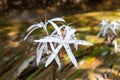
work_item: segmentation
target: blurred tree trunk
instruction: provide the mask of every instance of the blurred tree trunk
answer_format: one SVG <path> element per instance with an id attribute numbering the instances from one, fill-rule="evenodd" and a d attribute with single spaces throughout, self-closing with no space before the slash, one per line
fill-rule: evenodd
<path id="1" fill-rule="evenodd" d="M 64 10 L 69 10 L 69 9 L 73 10 L 71 9 L 76 10 L 85 11 L 100 10 L 108 10 L 117 8 L 117 6 L 119 7 L 120 0 L 0 0 L 1 1 L 0 6 L 0 10 L 4 11 L 2 12 L 6 11 L 11 12 L 11 10 L 19 11 L 23 11 L 27 9 L 29 10 L 44 9 L 42 10 L 49 9 L 51 12 L 51 9 L 55 11 L 54 12 L 58 11 L 59 9 Z"/>
<path id="2" fill-rule="evenodd" d="M 4 10 L 8 9 L 9 5 L 8 4 L 8 0 L 2 0 L 2 6 L 3 10 Z"/>

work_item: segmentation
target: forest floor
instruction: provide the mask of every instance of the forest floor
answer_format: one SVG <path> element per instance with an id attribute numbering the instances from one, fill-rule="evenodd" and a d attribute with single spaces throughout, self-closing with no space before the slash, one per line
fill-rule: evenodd
<path id="1" fill-rule="evenodd" d="M 109 19 L 110 21 L 120 19 L 120 11 L 98 11 L 96 12 L 80 13 L 64 16 L 62 16 L 66 21 L 68 23 L 74 22 L 71 26 L 77 29 L 76 35 L 78 39 L 81 39 L 86 40 L 94 44 L 94 46 L 90 47 L 83 46 L 82 48 L 80 45 L 78 51 L 74 51 L 74 53 L 78 62 L 79 66 L 78 70 L 75 68 L 66 55 L 64 56 L 66 57 L 62 62 L 63 65 L 61 71 L 57 71 L 56 74 L 56 79 L 59 80 L 120 80 L 120 51 L 116 54 L 112 54 L 112 52 L 114 48 L 113 46 L 109 46 L 105 44 L 104 39 L 103 37 L 95 38 L 98 33 L 100 29 L 99 23 L 104 19 Z M 51 65 L 46 68 L 44 68 L 44 64 L 42 64 L 38 67 L 36 66 L 35 59 L 36 43 L 35 45 L 32 41 L 37 35 L 38 37 L 38 33 L 37 31 L 35 36 L 35 33 L 31 35 L 28 40 L 24 41 L 23 38 L 24 38 L 26 34 L 26 30 L 31 24 L 27 21 L 29 20 L 29 16 L 27 16 L 24 14 L 20 16 L 4 16 L 0 18 L 0 80 L 52 80 L 52 73 L 53 73 Z M 120 43 L 120 39 L 118 35 L 117 41 L 118 39 L 118 44 Z"/>

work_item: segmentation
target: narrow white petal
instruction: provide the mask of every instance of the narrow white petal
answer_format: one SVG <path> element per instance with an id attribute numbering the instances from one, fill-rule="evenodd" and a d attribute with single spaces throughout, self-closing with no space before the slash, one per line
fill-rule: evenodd
<path id="1" fill-rule="evenodd" d="M 48 54 L 49 54 L 47 43 L 44 43 L 45 47 L 44 48 L 45 53 Z"/>
<path id="2" fill-rule="evenodd" d="M 55 29 L 51 34 L 51 35 L 55 35 L 57 32 Z M 64 25 L 63 25 L 59 27 L 60 30 L 64 27 L 66 26 Z"/>
<path id="3" fill-rule="evenodd" d="M 78 40 L 77 39 L 76 44 L 83 45 L 88 45 L 92 46 L 93 44 L 87 41 L 82 40 Z"/>
<path id="4" fill-rule="evenodd" d="M 45 25 L 44 24 L 43 22 L 39 22 L 41 23 L 34 24 L 30 26 L 27 30 L 28 31 L 30 31 L 32 29 L 37 28 L 35 27 L 41 28 Z"/>
<path id="5" fill-rule="evenodd" d="M 36 53 L 38 53 L 41 45 L 41 43 L 39 43 L 36 50 Z"/>
<path id="6" fill-rule="evenodd" d="M 65 37 L 65 39 L 69 39 L 71 36 L 72 35 L 77 31 L 74 29 L 70 29 L 68 32 L 68 29 Z"/>
<path id="7" fill-rule="evenodd" d="M 55 59 L 56 63 L 57 63 L 59 71 L 61 68 L 61 64 L 60 60 L 58 56 L 56 56 Z"/>
<path id="8" fill-rule="evenodd" d="M 37 40 L 34 40 L 34 42 L 56 42 L 60 43 L 60 39 L 58 39 L 54 37 L 45 37 L 45 38 Z"/>
<path id="9" fill-rule="evenodd" d="M 75 49 L 78 50 L 78 44 L 74 43 L 73 44 Z M 76 38 L 75 40 L 77 40 Z"/>
<path id="10" fill-rule="evenodd" d="M 65 45 L 64 43 L 64 47 L 70 59 L 76 68 L 78 68 L 78 64 L 72 52 L 71 51 L 70 47 L 68 46 L 70 45 Z"/>
<path id="11" fill-rule="evenodd" d="M 74 43 L 74 47 L 77 51 L 78 49 L 78 44 Z"/>
<path id="12" fill-rule="evenodd" d="M 46 67 L 52 62 L 57 55 L 62 46 L 62 44 L 58 45 L 58 47 L 53 51 L 55 52 L 51 54 L 47 60 L 45 66 Z"/>
<path id="13" fill-rule="evenodd" d="M 57 57 L 56 55 L 55 60 L 58 66 L 59 70 L 61 69 L 61 65 L 60 60 L 58 56 Z M 51 48 L 54 54 L 56 53 L 54 51 L 55 49 L 52 43 L 50 43 Z"/>
<path id="14" fill-rule="evenodd" d="M 27 30 L 27 32 L 30 31 L 30 30 L 35 28 L 38 27 L 35 23 L 34 25 L 31 25 Z"/>
<path id="15" fill-rule="evenodd" d="M 102 36 L 105 36 L 107 32 L 108 26 L 104 26 L 106 27 L 104 28 Z"/>
<path id="16" fill-rule="evenodd" d="M 67 40 L 64 42 L 71 44 L 73 44 L 77 42 L 79 40 Z"/>
<path id="17" fill-rule="evenodd" d="M 61 21 L 65 22 L 66 21 L 62 18 L 54 18 L 52 19 L 48 20 L 53 22 L 54 21 Z"/>
<path id="18" fill-rule="evenodd" d="M 74 47 L 77 51 L 78 49 L 78 44 L 74 43 Z M 74 33 L 72 36 L 73 41 L 74 40 L 78 40 L 77 39 L 75 35 Z"/>
<path id="19" fill-rule="evenodd" d="M 36 61 L 38 67 L 42 56 L 43 50 L 45 46 L 46 45 L 42 45 L 38 51 L 37 52 L 36 58 L 37 56 Z"/>
<path id="20" fill-rule="evenodd" d="M 54 52 L 54 48 L 55 49 L 52 43 L 50 41 L 50 46 L 53 52 Z"/>
<path id="21" fill-rule="evenodd" d="M 37 27 L 33 29 L 25 36 L 24 40 L 26 40 L 29 35 L 35 30 L 39 28 Z"/>
<path id="22" fill-rule="evenodd" d="M 113 34 L 117 35 L 116 31 L 115 31 L 114 27 L 110 26 L 110 28 L 113 33 Z"/>
<path id="23" fill-rule="evenodd" d="M 57 31 L 55 29 L 51 34 L 51 35 L 55 35 Z"/>
<path id="24" fill-rule="evenodd" d="M 47 26 L 47 25 L 46 23 L 43 27 L 44 30 L 47 34 L 48 36 L 49 31 L 48 33 Z"/>
<path id="25" fill-rule="evenodd" d="M 50 21 L 48 21 L 56 30 L 59 35 L 61 35 L 61 32 L 59 28 L 54 22 Z"/>

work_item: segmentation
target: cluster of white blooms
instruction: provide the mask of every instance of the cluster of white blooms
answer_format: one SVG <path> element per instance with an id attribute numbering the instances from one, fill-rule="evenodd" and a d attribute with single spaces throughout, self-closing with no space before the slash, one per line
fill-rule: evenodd
<path id="1" fill-rule="evenodd" d="M 98 37 L 102 34 L 103 37 L 107 37 L 109 41 L 110 39 L 111 41 L 110 42 L 114 45 L 114 49 L 115 53 L 117 53 L 118 45 L 117 47 L 117 42 L 116 38 L 118 34 L 117 33 L 119 32 L 120 28 L 120 20 L 115 20 L 110 22 L 107 20 L 102 20 L 100 24 L 101 28 L 101 29 L 97 36 Z"/>
<path id="2" fill-rule="evenodd" d="M 73 28 L 72 28 L 68 25 L 63 24 L 58 26 L 55 22 L 57 21 L 61 22 L 65 22 L 65 20 L 61 18 L 55 18 L 45 21 L 45 23 L 43 22 L 39 22 L 41 23 L 34 24 L 27 29 L 28 33 L 29 32 L 24 39 L 25 41 L 31 33 L 35 30 L 39 28 L 44 28 L 42 29 L 46 32 L 47 36 L 44 37 L 37 40 L 34 40 L 34 42 L 38 43 L 38 46 L 36 50 L 36 62 L 39 67 L 39 64 L 42 57 L 42 53 L 43 55 L 44 53 L 48 55 L 49 54 L 49 56 L 45 64 L 45 68 L 46 67 L 54 60 L 55 60 L 60 70 L 61 66 L 60 57 L 58 55 L 59 52 L 62 47 L 64 48 L 70 59 L 76 68 L 78 68 L 78 64 L 77 61 L 74 56 L 72 52 L 72 50 L 70 46 L 70 44 L 73 44 L 76 50 L 78 49 L 78 45 L 91 45 L 89 46 L 93 45 L 92 43 L 82 40 L 77 40 L 76 36 L 75 35 L 76 30 Z M 49 34 L 47 29 L 48 25 L 49 24 L 50 24 L 54 27 L 54 31 L 53 32 Z M 50 52 L 50 55 L 49 53 L 47 52 Z"/>
<path id="3" fill-rule="evenodd" d="M 107 20 L 102 20 L 100 24 L 101 28 L 101 29 L 97 36 L 97 37 L 101 36 L 99 35 L 102 34 L 102 36 L 107 36 L 105 35 L 113 34 L 117 36 L 118 29 L 119 31 L 120 29 L 120 24 L 119 20 L 114 21 L 110 22 Z"/>

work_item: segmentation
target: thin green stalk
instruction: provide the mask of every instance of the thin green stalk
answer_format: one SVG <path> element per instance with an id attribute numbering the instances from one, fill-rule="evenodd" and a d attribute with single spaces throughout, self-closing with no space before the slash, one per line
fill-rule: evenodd
<path id="1" fill-rule="evenodd" d="M 52 77 L 53 75 L 53 80 L 57 79 L 56 78 L 56 69 L 53 65 L 53 73 Z"/>

